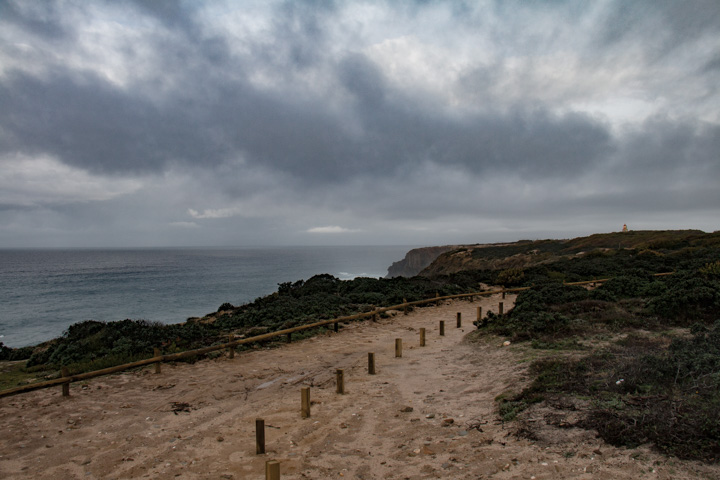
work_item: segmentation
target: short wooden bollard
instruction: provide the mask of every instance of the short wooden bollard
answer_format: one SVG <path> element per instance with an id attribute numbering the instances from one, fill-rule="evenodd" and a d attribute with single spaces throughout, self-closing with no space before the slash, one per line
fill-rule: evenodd
<path id="1" fill-rule="evenodd" d="M 157 362 L 156 364 L 155 362 L 155 374 L 160 374 L 161 372 L 161 362 Z M 160 349 L 156 348 L 154 350 L 154 357 L 158 357 L 161 356 L 161 352 Z"/>
<path id="2" fill-rule="evenodd" d="M 310 397 L 310 387 L 301 387 L 301 414 L 302 418 L 308 418 L 311 416 L 310 411 L 310 404 L 311 406 Z"/>
<path id="3" fill-rule="evenodd" d="M 280 463 L 274 460 L 266 461 L 266 480 L 280 480 Z"/>
<path id="4" fill-rule="evenodd" d="M 259 419 L 259 417 L 256 421 L 256 454 L 265 454 L 265 424 L 264 419 Z"/>
<path id="5" fill-rule="evenodd" d="M 368 374 L 372 375 L 376 374 L 375 365 L 375 358 L 374 353 L 368 353 Z"/>
<path id="6" fill-rule="evenodd" d="M 444 336 L 445 334 L 445 322 L 441 320 L 439 323 L 439 334 L 440 336 Z"/>
<path id="7" fill-rule="evenodd" d="M 477 308 L 477 321 L 481 321 L 482 317 L 482 308 L 483 307 L 479 306 Z"/>
<path id="8" fill-rule="evenodd" d="M 472 294 L 469 298 L 470 303 L 474 303 L 474 297 Z"/>
<path id="9" fill-rule="evenodd" d="M 344 384 L 344 370 L 342 369 L 337 369 L 336 372 L 336 381 L 337 385 L 336 389 L 336 393 L 340 394 L 344 394 L 345 393 Z"/>
<path id="10" fill-rule="evenodd" d="M 503 315 L 503 302 L 499 302 L 498 307 L 498 315 Z"/>
<path id="11" fill-rule="evenodd" d="M 233 359 L 235 354 L 235 349 L 233 345 L 230 345 L 228 348 L 229 359 Z M 234 335 L 229 335 L 228 339 L 229 343 L 233 342 L 234 338 Z"/>
<path id="12" fill-rule="evenodd" d="M 70 384 L 69 382 L 67 383 L 63 383 L 62 386 L 62 396 L 70 396 Z M 67 367 L 61 367 L 61 376 L 64 377 L 68 377 L 69 375 L 69 371 L 68 371 Z"/>
<path id="13" fill-rule="evenodd" d="M 339 322 L 335 322 L 334 325 L 334 332 L 337 333 L 339 332 Z"/>
<path id="14" fill-rule="evenodd" d="M 420 328 L 420 346 L 425 346 L 426 344 L 426 329 L 424 328 Z"/>
<path id="15" fill-rule="evenodd" d="M 408 311 L 407 300 L 406 298 L 403 298 L 403 304 L 405 304 L 403 308 L 404 315 L 408 315 Z"/>
<path id="16" fill-rule="evenodd" d="M 462 324 L 461 316 L 461 312 L 457 312 L 456 319 L 456 326 L 457 328 L 461 328 Z"/>
<path id="17" fill-rule="evenodd" d="M 502 294 L 502 299 L 505 299 L 506 297 L 506 293 L 503 289 Z"/>
<path id="18" fill-rule="evenodd" d="M 395 339 L 395 357 L 397 358 L 401 358 L 402 356 L 402 339 L 398 338 L 399 339 Z"/>
<path id="19" fill-rule="evenodd" d="M 287 343 L 291 343 L 292 341 L 292 332 L 288 333 L 287 334 Z"/>

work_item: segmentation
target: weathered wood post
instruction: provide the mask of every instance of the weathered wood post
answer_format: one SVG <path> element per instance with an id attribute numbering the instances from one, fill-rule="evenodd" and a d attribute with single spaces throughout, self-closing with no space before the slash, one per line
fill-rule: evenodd
<path id="1" fill-rule="evenodd" d="M 156 364 L 155 362 L 155 374 L 160 374 L 161 372 L 161 362 L 157 362 Z M 161 352 L 160 349 L 156 348 L 154 348 L 154 352 L 153 356 L 155 357 L 159 357 L 161 356 Z"/>
<path id="2" fill-rule="evenodd" d="M 439 334 L 440 336 L 444 336 L 445 334 L 445 322 L 441 320 L 439 323 Z"/>
<path id="3" fill-rule="evenodd" d="M 457 312 L 456 319 L 456 326 L 457 328 L 461 328 L 462 324 L 461 316 L 461 312 Z"/>
<path id="4" fill-rule="evenodd" d="M 343 394 L 345 393 L 344 384 L 344 370 L 342 369 L 337 369 L 336 372 L 336 381 L 337 385 L 336 388 L 336 392 L 339 394 Z"/>
<path id="5" fill-rule="evenodd" d="M 499 315 L 503 315 L 503 302 L 499 302 L 498 309 L 498 313 Z"/>
<path id="6" fill-rule="evenodd" d="M 482 317 L 482 308 L 483 307 L 479 306 L 477 308 L 477 321 L 481 321 Z"/>
<path id="7" fill-rule="evenodd" d="M 228 348 L 228 352 L 230 360 L 231 359 L 233 359 L 235 355 L 235 349 L 233 345 L 229 345 Z M 230 343 L 232 343 L 234 339 L 234 335 L 230 334 L 228 337 L 229 344 Z"/>
<path id="8" fill-rule="evenodd" d="M 334 332 L 337 333 L 339 332 L 339 322 L 335 322 L 334 325 Z"/>
<path id="9" fill-rule="evenodd" d="M 407 300 L 406 298 L 403 298 L 403 305 L 404 303 L 403 311 L 404 315 L 408 315 L 408 311 Z"/>
<path id="10" fill-rule="evenodd" d="M 377 323 L 378 317 L 376 310 L 376 306 L 373 305 L 372 307 L 373 309 L 372 321 Z"/>
<path id="11" fill-rule="evenodd" d="M 505 299 L 506 297 L 506 292 L 504 289 L 502 292 L 502 299 Z"/>
<path id="12" fill-rule="evenodd" d="M 474 295 L 470 295 L 469 299 L 470 303 L 473 303 L 474 301 Z"/>
<path id="13" fill-rule="evenodd" d="M 287 340 L 286 338 L 287 343 L 291 343 L 292 341 L 292 332 L 288 332 L 290 333 L 287 333 Z"/>
<path id="14" fill-rule="evenodd" d="M 302 418 L 310 418 L 310 404 L 311 406 L 310 397 L 310 387 L 301 387 L 301 414 Z"/>
<path id="15" fill-rule="evenodd" d="M 402 340 L 401 338 L 397 338 L 396 340 L 395 338 L 395 357 L 397 358 L 401 358 L 402 356 Z"/>
<path id="16" fill-rule="evenodd" d="M 70 394 L 70 383 L 68 382 L 62 384 L 62 396 L 66 397 L 71 395 Z M 64 377 L 69 377 L 69 373 L 68 368 L 63 366 L 62 368 L 61 366 L 61 375 L 64 379 Z"/>
<path id="17" fill-rule="evenodd" d="M 420 328 L 420 346 L 425 346 L 426 344 L 426 329 L 424 328 Z"/>
<path id="18" fill-rule="evenodd" d="M 274 460 L 270 460 L 266 462 L 266 480 L 280 480 L 280 463 Z"/>
<path id="19" fill-rule="evenodd" d="M 264 419 L 256 418 L 256 454 L 265 454 L 265 424 Z"/>
<path id="20" fill-rule="evenodd" d="M 375 366 L 375 358 L 374 353 L 368 353 L 368 374 L 373 375 L 376 373 Z"/>

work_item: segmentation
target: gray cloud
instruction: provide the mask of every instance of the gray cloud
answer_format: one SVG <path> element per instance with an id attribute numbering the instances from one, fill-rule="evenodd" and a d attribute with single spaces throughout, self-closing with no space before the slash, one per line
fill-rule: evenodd
<path id="1" fill-rule="evenodd" d="M 332 226 L 335 236 L 373 243 L 392 241 L 421 244 L 418 235 L 437 241 L 435 227 L 491 235 L 477 223 L 492 225 L 495 236 L 546 220 L 566 229 L 567 216 L 606 218 L 672 210 L 708 220 L 697 228 L 713 228 L 720 172 L 720 99 L 717 92 L 720 6 L 715 2 L 596 2 L 454 2 L 450 5 L 434 2 L 393 3 L 387 2 L 182 3 L 174 2 L 49 2 L 37 5 L 7 1 L 0 4 L 0 156 L 14 191 L 0 197 L 3 244 L 22 243 L 33 223 L 71 244 L 76 231 L 100 245 L 104 238 L 125 238 L 147 243 L 178 242 L 176 229 L 184 227 L 186 242 L 203 244 L 203 231 L 213 231 L 221 242 L 322 242 L 323 227 Z M 603 228 L 591 222 L 578 230 Z"/>

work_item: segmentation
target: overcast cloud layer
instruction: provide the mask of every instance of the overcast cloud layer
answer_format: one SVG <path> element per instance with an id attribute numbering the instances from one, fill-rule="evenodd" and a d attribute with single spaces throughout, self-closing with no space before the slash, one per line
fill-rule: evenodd
<path id="1" fill-rule="evenodd" d="M 666 1 L 308 2 L 228 1 L 0 1 L 0 246 L 151 246 L 337 244 L 439 244 L 568 237 L 620 229 L 625 222 L 633 229 L 697 228 L 717 231 L 720 207 L 720 1 Z"/>

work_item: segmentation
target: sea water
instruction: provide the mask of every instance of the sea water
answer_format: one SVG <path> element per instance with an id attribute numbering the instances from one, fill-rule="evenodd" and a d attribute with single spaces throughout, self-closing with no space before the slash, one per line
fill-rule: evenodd
<path id="1" fill-rule="evenodd" d="M 278 283 L 309 279 L 312 275 L 327 273 L 346 281 L 356 277 L 384 277 L 391 263 L 403 258 L 411 246 L 330 246 L 320 247 L 145 249 L 103 250 L 96 249 L 40 250 L 0 250 L 0 341 L 11 348 L 32 345 L 60 336 L 71 324 L 85 320 L 114 321 L 128 318 L 171 323 L 184 322 L 188 317 L 201 316 L 214 311 L 225 302 L 240 305 L 277 291 Z"/>

